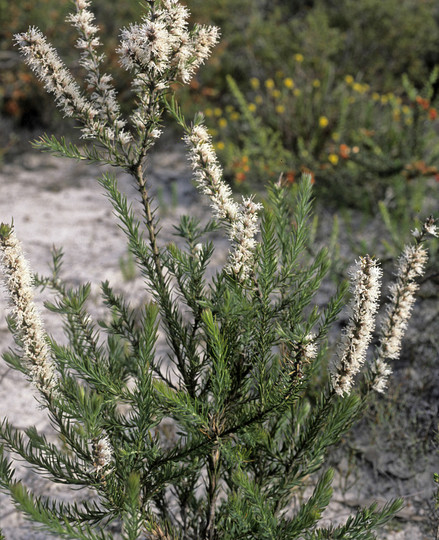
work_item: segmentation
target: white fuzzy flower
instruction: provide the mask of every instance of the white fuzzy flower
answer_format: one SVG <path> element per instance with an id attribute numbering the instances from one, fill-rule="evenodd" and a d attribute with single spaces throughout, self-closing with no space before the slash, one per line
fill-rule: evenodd
<path id="1" fill-rule="evenodd" d="M 350 306 L 353 311 L 338 348 L 337 360 L 332 373 L 332 385 L 336 393 L 340 395 L 348 394 L 351 389 L 354 377 L 358 373 L 366 358 L 367 351 L 375 324 L 375 317 L 378 305 L 382 272 L 376 261 L 367 256 L 359 259 L 351 273 L 351 289 L 353 296 Z"/>
<path id="2" fill-rule="evenodd" d="M 253 198 L 244 198 L 240 210 L 240 216 L 231 225 L 231 237 L 234 248 L 229 257 L 229 262 L 225 270 L 245 281 L 248 277 L 252 265 L 256 244 L 255 237 L 258 231 L 258 216 L 257 212 L 262 208 L 262 204 L 254 203 Z"/>
<path id="3" fill-rule="evenodd" d="M 305 361 L 309 362 L 317 357 L 318 353 L 318 347 L 316 341 L 316 335 L 312 333 L 307 335 L 306 334 L 304 341 L 302 345 L 303 356 Z"/>
<path id="4" fill-rule="evenodd" d="M 209 197 L 215 217 L 226 223 L 229 236 L 233 248 L 229 255 L 229 260 L 226 266 L 225 270 L 244 282 L 249 277 L 253 262 L 256 244 L 255 237 L 258 231 L 258 218 L 257 211 L 261 208 L 260 204 L 254 203 L 253 198 L 244 198 L 241 207 L 234 201 L 230 187 L 224 181 L 222 177 L 222 170 L 218 162 L 208 131 L 204 125 L 199 124 L 194 126 L 184 139 L 190 150 L 189 156 L 195 175 L 197 185 L 201 192 Z"/>
<path id="5" fill-rule="evenodd" d="M 239 206 L 233 199 L 231 188 L 222 180 L 222 170 L 218 163 L 216 155 L 212 145 L 211 139 L 205 126 L 201 125 L 194 125 L 190 133 L 184 139 L 190 148 L 189 159 L 191 161 L 198 187 L 202 193 L 206 194 L 210 198 L 215 216 L 220 219 L 225 220 L 231 225 L 234 225 L 240 213 Z"/>
<path id="6" fill-rule="evenodd" d="M 396 281 L 389 286 L 389 303 L 387 307 L 385 317 L 381 325 L 380 340 L 375 361 L 375 365 L 372 369 L 373 376 L 372 385 L 377 391 L 382 391 L 386 386 L 391 369 L 384 360 L 399 358 L 402 340 L 415 302 L 415 294 L 419 287 L 415 279 L 423 275 L 428 258 L 427 252 L 419 242 L 418 244 L 406 246 L 398 262 L 396 277 Z"/>
<path id="7" fill-rule="evenodd" d="M 425 222 L 423 226 L 423 230 L 427 233 L 433 236 L 438 237 L 439 237 L 439 233 L 438 228 L 436 224 L 436 220 L 432 217 L 429 217 Z"/>
<path id="8" fill-rule="evenodd" d="M 27 361 L 30 375 L 33 385 L 46 396 L 54 395 L 57 382 L 54 365 L 51 359 L 41 318 L 34 302 L 31 274 L 20 243 L 17 238 L 13 229 L 4 225 L 0 225 L 0 248 L 1 264 L 7 289 L 10 297 L 18 332 L 23 344 L 24 354 Z"/>
<path id="9" fill-rule="evenodd" d="M 144 72 L 148 72 L 154 75 L 163 73 L 169 66 L 170 62 L 169 58 L 172 50 L 172 38 L 165 25 L 160 21 L 149 21 L 146 17 L 143 24 L 134 24 L 129 27 L 122 30 L 121 37 L 121 44 L 118 50 L 123 67 L 129 70 Z"/>
<path id="10" fill-rule="evenodd" d="M 392 374 L 392 370 L 388 364 L 382 359 L 378 357 L 372 367 L 372 375 L 373 373 L 372 382 L 372 388 L 376 391 L 380 393 L 384 392 L 387 386 L 388 377 Z"/>
<path id="11" fill-rule="evenodd" d="M 81 117 L 90 116 L 96 116 L 97 112 L 93 108 L 82 96 L 79 87 L 73 79 L 71 74 L 61 61 L 55 49 L 47 43 L 46 39 L 40 31 L 34 27 L 30 27 L 27 32 L 15 35 L 15 40 L 24 56 L 27 63 L 36 74 L 43 82 L 47 91 L 54 94 L 57 102 L 66 116 L 71 116 L 76 115 Z"/>
<path id="12" fill-rule="evenodd" d="M 428 256 L 427 251 L 423 248 L 422 243 L 414 246 L 406 246 L 398 262 L 396 277 L 396 281 L 390 285 L 389 289 L 390 293 L 389 297 L 390 303 L 387 308 L 386 316 L 382 324 L 379 351 L 378 355 L 383 359 L 397 359 L 400 353 L 402 338 L 407 327 L 415 299 L 415 294 L 419 286 L 414 279 L 423 275 Z"/>
<path id="13" fill-rule="evenodd" d="M 113 459 L 114 452 L 112 447 L 108 436 L 104 434 L 104 436 L 98 439 L 94 439 L 92 443 L 93 469 L 98 475 L 103 471 L 108 473 L 108 467 L 111 463 Z"/>
<path id="14" fill-rule="evenodd" d="M 91 101 L 98 111 L 99 119 L 105 123 L 110 123 L 116 133 L 123 128 L 126 122 L 121 119 L 120 108 L 116 98 L 116 91 L 112 85 L 112 77 L 108 74 L 102 74 L 99 67 L 103 60 L 104 56 L 97 53 L 97 47 L 101 45 L 99 39 L 96 35 L 98 31 L 98 27 L 92 24 L 95 18 L 93 14 L 87 9 L 91 2 L 82 2 L 75 0 L 76 13 L 70 15 L 67 19 L 78 31 L 80 36 L 76 43 L 76 47 L 82 51 L 81 56 L 80 63 L 85 69 L 87 73 L 86 82 L 88 86 L 88 90 L 92 92 L 90 96 Z M 125 133 L 115 135 L 111 139 L 117 139 L 122 145 L 129 141 L 129 134 Z"/>
<path id="15" fill-rule="evenodd" d="M 102 112 L 82 95 L 79 87 L 53 47 L 47 43 L 46 39 L 38 29 L 31 27 L 27 32 L 15 35 L 15 40 L 24 56 L 26 62 L 30 67 L 43 82 L 47 91 L 54 94 L 56 102 L 66 117 L 76 117 L 84 126 L 83 133 L 83 138 L 90 138 L 109 133 L 109 139 L 115 139 L 113 128 L 108 128 L 106 120 L 102 120 Z"/>

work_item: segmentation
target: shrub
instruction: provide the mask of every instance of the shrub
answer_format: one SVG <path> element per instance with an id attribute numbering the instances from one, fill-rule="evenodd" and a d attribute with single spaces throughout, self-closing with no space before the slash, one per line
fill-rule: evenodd
<path id="1" fill-rule="evenodd" d="M 34 278 L 36 285 L 53 289 L 57 299 L 45 306 L 65 319 L 66 345 L 47 335 L 33 299 L 32 278 L 12 225 L 0 225 L 0 244 L 3 273 L 13 309 L 9 322 L 17 347 L 3 356 L 7 363 L 28 378 L 58 437 L 54 443 L 33 427 L 18 431 L 6 419 L 1 423 L 0 486 L 28 518 L 50 533 L 66 538 L 112 538 L 120 532 L 123 538 L 201 539 L 228 538 L 374 538 L 374 532 L 400 508 L 401 500 L 361 509 L 343 524 L 319 528 L 319 520 L 331 497 L 332 470 L 324 468 L 327 449 L 336 443 L 358 417 L 371 390 L 384 391 L 390 372 L 387 360 L 397 358 L 417 286 L 428 256 L 423 244 L 426 233 L 438 234 L 433 218 L 426 221 L 402 255 L 372 362 L 357 382 L 371 340 L 380 293 L 381 270 L 377 261 L 366 255 L 357 262 L 351 274 L 351 315 L 329 374 L 317 383 L 314 375 L 327 353 L 325 339 L 344 302 L 344 285 L 322 309 L 312 304 L 329 264 L 325 249 L 309 260 L 305 255 L 309 234 L 308 220 L 311 210 L 311 182 L 308 174 L 299 186 L 294 209 L 287 202 L 285 187 L 280 183 L 271 185 L 267 209 L 245 196 L 238 205 L 224 179 L 207 131 L 199 116 L 188 125 L 169 87 L 176 79 L 187 83 L 217 40 L 217 28 L 201 26 L 187 28 L 187 11 L 175 0 L 148 1 L 142 22 L 123 29 L 118 52 L 126 69 L 133 74 L 134 107 L 127 120 L 122 116 L 109 75 L 102 72 L 95 25 L 89 0 L 75 0 L 76 11 L 69 19 L 80 35 L 81 63 L 87 73 L 86 90 L 82 92 L 41 32 L 34 27 L 15 37 L 19 48 L 65 116 L 77 119 L 88 145 L 81 147 L 53 136 L 40 139 L 36 146 L 57 155 L 120 167 L 131 175 L 141 197 L 142 219 L 138 219 L 110 173 L 99 179 L 111 202 L 152 298 L 136 317 L 133 308 L 105 281 L 101 293 L 110 315 L 97 326 L 86 310 L 90 285 L 69 288 L 60 275 L 61 253 L 55 251 L 51 276 Z M 215 219 L 202 226 L 192 217 L 183 217 L 175 231 L 181 243 L 162 246 L 144 169 L 145 157 L 158 138 L 165 109 L 182 128 L 198 188 L 210 199 Z M 40 497 L 16 479 L 11 451 L 52 482 L 85 489 L 75 501 L 59 503 L 52 496 Z M 225 264 L 209 281 L 205 274 L 215 246 L 205 238 L 221 226 L 232 244 Z M 154 350 L 160 324 L 169 345 L 169 363 L 158 358 Z M 303 493 L 311 475 L 315 482 L 310 493 Z M 297 493 L 307 499 L 290 508 Z M 258 243 L 258 213 L 262 213 Z"/>
<path id="2" fill-rule="evenodd" d="M 218 60 L 201 76 L 203 84 L 217 89 L 224 88 L 225 76 L 230 73 L 240 86 L 253 76 L 265 79 L 273 77 L 278 69 L 289 73 L 294 67 L 294 54 L 300 53 L 312 63 L 317 75 L 332 67 L 340 78 L 348 74 L 367 81 L 373 81 L 380 93 L 394 91 L 405 72 L 419 88 L 434 66 L 439 63 L 438 50 L 438 14 L 437 3 L 433 0 L 419 2 L 415 0 L 369 0 L 362 2 L 343 0 L 335 2 L 307 1 L 302 2 L 245 0 L 238 3 L 227 0 L 188 0 L 187 4 L 197 19 L 220 25 L 225 41 L 219 52 Z"/>
<path id="3" fill-rule="evenodd" d="M 300 175 L 300 171 L 311 171 L 316 181 L 316 187 L 326 200 L 335 200 L 340 204 L 375 209 L 377 202 L 392 190 L 405 193 L 407 201 L 414 198 L 406 195 L 419 188 L 420 179 L 439 175 L 435 164 L 438 158 L 436 129 L 437 121 L 437 109 L 431 101 L 438 70 L 433 72 L 423 91 L 419 93 L 408 80 L 404 78 L 405 93 L 400 96 L 391 93 L 383 94 L 373 91 L 368 84 L 359 82 L 349 75 L 340 81 L 332 70 L 319 78 L 314 78 L 313 71 L 303 56 L 298 53 L 294 70 L 288 73 L 278 72 L 275 78 L 263 80 L 253 77 L 250 81 L 252 89 L 244 95 L 232 78 L 228 77 L 229 87 L 236 101 L 222 109 L 213 106 L 205 109 L 205 115 L 216 123 L 213 133 L 218 151 L 227 164 L 226 172 L 230 180 L 244 188 L 246 181 L 251 183 L 251 187 L 263 183 L 267 177 L 277 178 L 282 172 L 291 183 Z"/>

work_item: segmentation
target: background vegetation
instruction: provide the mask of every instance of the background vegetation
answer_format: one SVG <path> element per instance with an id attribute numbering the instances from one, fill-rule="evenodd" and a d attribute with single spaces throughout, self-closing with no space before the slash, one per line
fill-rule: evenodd
<path id="1" fill-rule="evenodd" d="M 437 113 L 435 104 L 438 84 L 434 66 L 439 63 L 439 7 L 434 0 L 368 0 L 359 3 L 353 0 L 327 1 L 243 0 L 237 3 L 231 0 L 187 0 L 193 20 L 221 26 L 222 41 L 207 66 L 192 83 L 192 88 L 181 96 L 188 112 L 201 109 L 213 117 L 210 122 L 230 182 L 240 189 L 250 191 L 283 172 L 292 182 L 302 170 L 311 170 L 315 176 L 317 194 L 324 195 L 327 202 L 345 206 L 360 206 L 371 213 L 378 210 L 377 201 L 387 197 L 395 207 L 399 198 L 419 201 L 419 190 L 424 197 L 426 178 L 437 178 Z M 43 88 L 34 82 L 12 45 L 14 33 L 22 31 L 32 24 L 41 28 L 71 66 L 74 31 L 57 32 L 69 10 L 70 0 L 48 0 L 7 2 L 0 0 L 0 112 L 6 125 L 0 143 L 2 154 L 17 151 L 18 129 L 58 131 L 59 115 L 53 113 Z M 129 98 L 126 74 L 118 66 L 115 52 L 119 29 L 138 17 L 138 0 L 128 0 L 122 3 L 95 0 L 94 7 L 101 28 L 109 69 L 115 74 L 120 98 Z M 76 75 L 82 76 L 78 65 Z M 418 204 L 411 214 L 420 210 Z"/>

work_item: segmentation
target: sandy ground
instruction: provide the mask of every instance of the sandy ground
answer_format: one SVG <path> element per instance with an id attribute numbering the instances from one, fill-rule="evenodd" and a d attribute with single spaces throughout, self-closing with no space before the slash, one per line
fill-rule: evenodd
<path id="1" fill-rule="evenodd" d="M 112 214 L 112 210 L 95 179 L 100 173 L 98 167 L 29 152 L 16 162 L 4 165 L 0 173 L 0 221 L 9 222 L 13 217 L 17 235 L 21 239 L 33 271 L 46 275 L 53 245 L 62 246 L 65 254 L 63 275 L 70 283 L 77 284 L 87 281 L 92 282 L 91 311 L 95 316 L 103 313 L 98 300 L 99 283 L 106 279 L 124 289 L 134 302 L 141 300 L 143 287 L 141 277 L 126 282 L 121 271 L 120 258 L 126 256 L 124 238 Z M 373 501 L 375 497 L 381 500 L 402 495 L 409 495 L 407 506 L 390 530 L 383 532 L 380 538 L 399 540 L 421 540 L 431 537 L 424 533 L 427 514 L 431 512 L 424 502 L 429 500 L 433 489 L 431 477 L 434 466 L 422 467 L 411 475 L 412 480 L 409 484 L 386 464 L 376 453 L 377 449 L 368 442 L 356 439 L 367 476 L 356 481 L 349 487 L 350 464 L 345 457 L 339 461 L 339 488 L 326 515 L 328 521 L 344 521 L 356 507 Z M 200 201 L 190 182 L 190 175 L 180 149 L 158 153 L 151 163 L 150 174 L 152 189 L 165 204 L 166 210 L 161 217 L 162 230 L 161 243 L 171 242 L 171 231 L 177 215 L 184 213 L 202 216 L 206 208 Z M 48 422 L 32 395 L 32 391 L 20 375 L 0 364 L 0 417 L 6 416 L 17 428 L 32 425 L 45 432 L 49 430 Z M 7 540 L 44 539 L 47 535 L 33 532 L 13 508 L 5 495 L 0 494 L 0 523 Z M 6 304 L 4 296 L 0 300 L 0 343 L 3 351 L 11 344 L 4 319 Z M 47 329 L 57 337 L 61 336 L 61 329 L 56 318 L 44 313 Z M 126 176 L 122 174 L 119 178 L 120 185 L 130 199 L 136 200 L 136 192 L 130 185 Z M 219 239 L 215 262 L 220 265 L 227 252 L 227 244 Z M 41 488 L 41 484 L 26 469 L 21 474 L 31 487 Z M 390 459 L 392 466 L 396 459 Z"/>

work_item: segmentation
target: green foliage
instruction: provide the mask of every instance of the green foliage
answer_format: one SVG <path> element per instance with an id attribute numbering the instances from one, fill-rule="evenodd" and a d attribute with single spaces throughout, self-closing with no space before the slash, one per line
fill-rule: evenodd
<path id="1" fill-rule="evenodd" d="M 168 494 L 175 492 L 180 514 L 185 517 L 183 538 L 200 538 L 204 517 L 197 512 L 187 490 L 198 482 L 206 468 L 219 481 L 224 475 L 224 499 L 217 504 L 217 526 L 224 538 L 296 538 L 315 527 L 331 496 L 332 471 L 327 471 L 317 482 L 311 496 L 292 520 L 280 517 L 305 477 L 317 472 L 323 464 L 328 446 L 336 444 L 362 410 L 361 402 L 355 395 L 341 399 L 326 389 L 313 406 L 304 398 L 314 369 L 296 346 L 312 329 L 321 341 L 342 305 L 340 295 L 321 311 L 315 308 L 310 319 L 305 313 L 328 267 L 325 252 L 309 263 L 302 257 L 307 246 L 311 188 L 309 180 L 300 184 L 294 208 L 284 202 L 285 189 L 273 185 L 269 196 L 270 204 L 264 219 L 255 290 L 242 290 L 224 275 L 218 275 L 207 289 L 204 272 L 213 248 L 206 243 L 199 263 L 189 255 L 196 241 L 213 227 L 203 229 L 192 219 L 184 217 L 175 234 L 186 240 L 188 251 L 170 245 L 162 259 L 178 283 L 182 305 L 169 302 L 167 284 L 153 291 L 158 301 L 136 314 L 105 282 L 101 288 L 111 314 L 108 322 L 98 321 L 105 334 L 101 335 L 85 310 L 90 286 L 67 289 L 60 278 L 61 253 L 55 252 L 52 277 L 36 279 L 42 285 L 54 289 L 58 300 L 45 306 L 65 317 L 66 346 L 51 340 L 51 349 L 60 374 L 58 395 L 47 404 L 54 428 L 60 433 L 61 447 L 50 442 L 33 427 L 22 434 L 4 421 L 0 433 L 4 445 L 55 482 L 93 488 L 98 497 L 60 505 L 41 498 L 14 480 L 12 465 L 4 454 L 0 480 L 22 512 L 49 532 L 68 538 L 113 538 L 104 528 L 107 520 L 120 520 L 125 538 L 138 539 L 146 526 L 154 529 L 156 521 L 148 509 L 154 503 L 166 513 Z M 124 223 L 130 246 L 144 275 L 153 283 L 157 280 L 151 265 L 151 251 L 143 246 L 138 227 L 111 179 L 105 176 L 102 180 Z M 159 311 L 169 333 L 171 364 L 178 378 L 169 378 L 167 364 L 156 357 L 154 347 L 157 334 L 156 318 Z M 392 516 L 398 505 L 384 513 L 370 508 L 339 531 L 371 531 L 374 525 Z M 93 444 L 104 433 L 108 434 L 114 454 L 110 467 L 101 472 L 96 469 Z M 167 449 L 160 428 L 165 418 L 171 418 L 179 435 Z M 172 518 L 169 524 L 163 524 L 177 536 L 183 532 Z M 192 316 L 184 322 L 180 314 L 184 303 Z M 121 403 L 129 412 L 120 413 Z M 360 537 L 373 538 L 371 532 Z"/>
<path id="2" fill-rule="evenodd" d="M 332 71 L 319 78 L 312 78 L 312 70 L 307 61 L 299 56 L 294 69 L 290 73 L 279 72 L 274 79 L 261 80 L 256 78 L 250 80 L 252 88 L 245 95 L 232 78 L 228 78 L 229 87 L 236 103 L 223 109 L 216 107 L 205 108 L 205 115 L 215 127 L 212 131 L 216 141 L 216 147 L 226 163 L 226 171 L 230 180 L 244 190 L 265 182 L 267 178 L 277 178 L 282 172 L 290 183 L 303 171 L 312 172 L 319 195 L 342 204 L 375 211 L 377 200 L 392 197 L 389 207 L 400 213 L 394 216 L 399 220 L 404 213 L 407 221 L 411 221 L 420 208 L 426 192 L 425 179 L 438 176 L 437 159 L 436 109 L 432 101 L 433 85 L 437 79 L 437 70 L 433 71 L 422 92 L 418 92 L 408 80 L 404 79 L 405 92 L 401 96 L 373 92 L 369 85 L 358 82 L 351 76 L 339 81 Z M 401 200 L 411 202 L 410 211 L 397 203 Z"/>
<path id="3" fill-rule="evenodd" d="M 216 90 L 223 88 L 225 76 L 230 73 L 240 85 L 253 76 L 264 79 L 273 77 L 278 70 L 289 72 L 294 68 L 294 53 L 301 53 L 315 69 L 315 76 L 334 67 L 338 76 L 361 73 L 364 80 L 374 81 L 380 92 L 392 92 L 403 74 L 407 73 L 417 86 L 421 86 L 434 65 L 438 63 L 438 29 L 437 6 L 434 0 L 419 2 L 415 0 L 368 0 L 364 2 L 349 0 L 330 2 L 315 0 L 301 2 L 250 0 L 241 1 L 238 5 L 230 0 L 212 0 L 207 3 L 200 0 L 188 0 L 187 4 L 197 20 L 218 24 L 223 29 L 224 43 L 202 76 L 203 83 Z"/>
<path id="4" fill-rule="evenodd" d="M 20 431 L 5 419 L 0 425 L 0 486 L 24 515 L 45 532 L 65 538 L 94 539 L 174 538 L 183 540 L 332 538 L 373 539 L 377 530 L 397 512 L 402 502 L 395 501 L 378 510 L 376 505 L 361 509 L 343 524 L 329 529 L 320 527 L 321 516 L 331 499 L 333 471 L 325 468 L 326 456 L 362 414 L 370 391 L 366 384 L 339 392 L 327 374 L 316 376 L 328 364 L 327 334 L 346 302 L 346 286 L 343 282 L 323 306 L 317 295 L 331 265 L 328 249 L 314 250 L 312 239 L 312 175 L 304 174 L 301 182 L 289 186 L 281 178 L 270 186 L 263 206 L 246 197 L 238 206 L 223 179 L 200 114 L 191 125 L 170 89 L 183 62 L 179 47 L 193 41 L 189 62 L 201 61 L 209 39 L 197 27 L 188 34 L 184 23 L 181 40 L 175 36 L 176 3 L 147 2 L 145 20 L 161 22 L 160 33 L 133 26 L 125 40 L 125 63 L 134 73 L 135 111 L 124 124 L 112 97 L 97 84 L 86 106 L 56 68 L 39 72 L 42 78 L 57 83 L 54 93 L 61 108 L 73 111 L 91 142 L 83 147 L 46 134 L 35 145 L 57 156 L 118 167 L 130 174 L 140 196 L 140 217 L 120 190 L 114 176 L 106 171 L 98 181 L 109 200 L 151 300 L 135 308 L 107 282 L 100 284 L 106 315 L 95 321 L 89 312 L 90 283 L 72 287 L 62 279 L 62 251 L 55 250 L 49 276 L 34 276 L 34 285 L 51 290 L 55 298 L 44 306 L 63 320 L 64 340 L 45 335 L 34 307 L 29 275 L 11 225 L 0 226 L 0 238 L 6 281 L 15 310 L 8 322 L 16 347 L 3 356 L 6 362 L 29 379 L 56 435 L 53 441 L 32 426 Z M 215 217 L 203 225 L 195 217 L 183 216 L 174 228 L 174 242 L 161 245 L 159 222 L 154 210 L 145 169 L 146 155 L 154 144 L 165 110 L 184 131 L 198 188 L 210 197 Z M 50 493 L 43 497 L 17 480 L 12 455 L 20 458 L 38 475 L 76 490 L 77 496 L 61 504 Z M 253 114 L 235 83 L 229 80 L 244 118 L 244 137 L 256 134 L 255 143 L 274 151 L 283 142 Z M 223 227 L 231 243 L 228 263 L 210 272 L 215 248 L 210 234 Z M 318 132 L 316 142 L 312 137 L 299 142 L 314 151 L 326 141 Z M 99 65 L 89 61 L 89 81 L 100 81 Z M 166 339 L 167 357 L 157 354 L 156 345 L 161 336 Z M 361 287 L 361 306 L 366 308 L 368 287 Z M 369 287 L 378 290 L 379 279 L 370 275 Z M 36 54 L 25 37 L 22 47 L 31 55 Z M 147 62 L 140 57 L 138 39 L 146 49 Z M 257 242 L 257 211 L 262 214 L 260 236 Z M 31 59 L 35 63 L 48 60 L 42 52 Z M 92 36 L 84 48 L 93 55 Z M 426 230 L 416 236 L 418 249 Z M 367 370 L 366 383 L 372 382 L 372 369 Z M 434 219 L 426 225 L 435 234 Z M 155 42 L 163 38 L 163 51 Z"/>
<path id="5" fill-rule="evenodd" d="M 120 269 L 123 277 L 124 281 L 131 281 L 135 279 L 136 275 L 136 268 L 135 261 L 130 251 L 124 256 L 120 257 L 119 262 Z"/>

